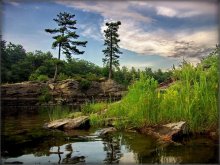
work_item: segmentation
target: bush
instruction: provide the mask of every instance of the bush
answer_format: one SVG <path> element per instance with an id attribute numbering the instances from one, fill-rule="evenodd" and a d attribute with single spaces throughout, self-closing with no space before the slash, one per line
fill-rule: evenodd
<path id="1" fill-rule="evenodd" d="M 57 78 L 57 80 L 61 81 L 64 80 L 68 79 L 69 77 L 65 74 L 64 73 L 60 73 Z"/>
<path id="2" fill-rule="evenodd" d="M 86 75 L 86 79 L 90 81 L 98 81 L 100 77 L 95 74 L 89 73 L 87 74 Z"/>
<path id="3" fill-rule="evenodd" d="M 87 79 L 83 79 L 81 80 L 79 85 L 81 90 L 88 90 L 91 85 L 91 81 L 85 80 Z"/>
<path id="4" fill-rule="evenodd" d="M 50 93 L 48 88 L 46 87 L 41 89 L 41 94 L 38 99 L 39 99 L 39 102 L 42 103 L 47 103 L 52 100 L 52 95 Z"/>
<path id="5" fill-rule="evenodd" d="M 39 75 L 37 78 L 38 81 L 48 81 L 49 79 L 47 75 Z"/>
<path id="6" fill-rule="evenodd" d="M 29 77 L 29 81 L 33 81 L 37 80 L 37 79 L 39 75 L 40 74 L 34 73 L 32 73 Z"/>

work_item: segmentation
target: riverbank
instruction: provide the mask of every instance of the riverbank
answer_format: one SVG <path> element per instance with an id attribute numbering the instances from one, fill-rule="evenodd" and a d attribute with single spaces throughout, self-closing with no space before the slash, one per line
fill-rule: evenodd
<path id="1" fill-rule="evenodd" d="M 105 101 L 115 101 L 120 100 L 126 91 L 125 87 L 122 86 L 111 80 L 89 81 L 78 81 L 71 79 L 66 79 L 68 80 L 59 81 L 55 83 L 49 81 L 47 82 L 43 82 L 31 81 L 19 83 L 11 84 L 5 84 L 1 85 L 1 102 L 2 106 L 24 106 L 45 105 L 64 105 L 62 104 L 69 105 L 80 105 L 86 103 Z"/>
<path id="2" fill-rule="evenodd" d="M 113 126 L 119 130 L 127 130 L 135 128 L 141 129 L 144 128 L 153 128 L 171 123 L 176 123 L 182 121 L 186 123 L 188 127 L 183 131 L 187 134 L 215 134 L 219 135 L 218 124 L 218 119 L 219 115 L 217 106 L 218 102 L 218 72 L 215 63 L 207 69 L 204 69 L 203 64 L 201 64 L 196 67 L 186 62 L 180 69 L 174 71 L 174 81 L 165 88 L 159 86 L 157 81 L 151 77 L 141 74 L 139 79 L 129 86 L 127 94 L 118 102 L 105 103 L 105 102 L 87 104 L 82 107 L 82 114 L 88 116 L 90 120 L 90 124 L 94 127 Z M 166 138 L 170 139 L 171 137 Z"/>

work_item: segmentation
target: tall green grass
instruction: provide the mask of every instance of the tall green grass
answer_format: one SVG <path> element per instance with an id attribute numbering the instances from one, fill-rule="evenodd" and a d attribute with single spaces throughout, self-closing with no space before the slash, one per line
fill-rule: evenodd
<path id="1" fill-rule="evenodd" d="M 71 111 L 68 107 L 62 106 L 56 105 L 58 106 L 48 108 L 47 110 L 48 114 L 49 120 L 52 121 L 59 119 L 67 118 L 71 117 L 72 112 Z"/>
<path id="2" fill-rule="evenodd" d="M 176 82 L 163 92 L 159 91 L 157 81 L 150 77 L 148 77 L 143 74 L 140 75 L 140 79 L 130 86 L 127 95 L 123 97 L 120 103 L 113 103 L 108 106 L 108 110 L 106 116 L 93 116 L 93 124 L 98 123 L 99 118 L 119 118 L 115 122 L 116 127 L 123 128 L 149 126 L 160 124 L 164 124 L 170 122 L 174 122 L 183 120 L 187 122 L 189 126 L 189 131 L 194 132 L 200 132 L 212 129 L 216 129 L 218 126 L 218 112 L 217 108 L 218 90 L 218 56 L 216 55 L 211 55 L 196 67 L 186 62 L 184 62 L 181 68 L 174 71 Z"/>

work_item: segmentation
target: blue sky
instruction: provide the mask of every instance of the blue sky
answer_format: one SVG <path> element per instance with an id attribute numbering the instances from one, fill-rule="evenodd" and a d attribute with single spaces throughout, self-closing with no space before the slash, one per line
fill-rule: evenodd
<path id="1" fill-rule="evenodd" d="M 217 1 L 201 2 L 195 1 L 193 2 L 185 1 L 178 2 L 170 1 L 87 1 L 83 0 L 79 1 L 37 1 L 12 1 L 8 0 L 3 3 L 3 20 L 2 31 L 3 39 L 9 42 L 23 45 L 26 51 L 33 51 L 38 50 L 47 51 L 51 51 L 56 58 L 57 56 L 57 50 L 51 50 L 52 36 L 44 31 L 45 28 L 53 28 L 57 26 L 53 20 L 59 12 L 69 12 L 76 15 L 77 25 L 77 32 L 80 36 L 79 40 L 88 40 L 87 48 L 80 48 L 80 50 L 85 50 L 84 54 L 79 56 L 73 55 L 74 58 L 81 58 L 92 62 L 102 67 L 102 59 L 104 56 L 102 52 L 104 48 L 103 43 L 103 31 L 105 28 L 105 22 L 113 20 L 120 20 L 122 23 L 119 30 L 120 40 L 121 38 L 120 46 L 123 53 L 120 58 L 120 62 L 121 66 L 133 67 L 142 69 L 146 67 L 150 67 L 154 69 L 169 69 L 173 64 L 178 65 L 180 61 L 184 58 L 195 64 L 199 61 L 200 58 L 208 54 L 215 46 L 218 42 L 218 10 Z"/>

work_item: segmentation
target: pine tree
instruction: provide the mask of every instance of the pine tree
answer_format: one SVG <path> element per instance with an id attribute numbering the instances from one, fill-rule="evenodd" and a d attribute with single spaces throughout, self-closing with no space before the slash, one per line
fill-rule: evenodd
<path id="1" fill-rule="evenodd" d="M 117 54 L 122 54 L 122 53 L 119 49 L 118 43 L 120 42 L 119 37 L 118 31 L 119 27 L 120 24 L 121 26 L 121 22 L 119 20 L 118 22 L 114 22 L 106 23 L 107 28 L 108 29 L 104 30 L 105 35 L 105 39 L 104 46 L 106 46 L 106 47 L 103 51 L 105 58 L 103 58 L 104 65 L 105 63 L 109 69 L 109 79 L 113 78 L 112 77 L 112 70 L 113 66 L 118 67 L 119 65 L 119 59 L 118 61 L 119 55 Z"/>
<path id="2" fill-rule="evenodd" d="M 77 35 L 75 30 L 78 29 L 75 27 L 76 21 L 77 20 L 74 20 L 75 15 L 73 15 L 69 13 L 64 12 L 62 13 L 60 12 L 57 16 L 57 18 L 53 19 L 58 25 L 59 28 L 51 29 L 45 29 L 45 31 L 52 34 L 56 34 L 56 35 L 52 37 L 55 41 L 52 44 L 52 48 L 54 48 L 58 47 L 58 58 L 60 61 L 61 51 L 65 54 L 67 59 L 70 60 L 71 58 L 71 54 L 74 54 L 79 55 L 84 53 L 84 51 L 81 51 L 77 49 L 77 46 L 87 47 L 86 46 L 87 41 L 76 41 L 77 38 L 78 40 L 79 35 Z M 56 63 L 56 65 L 54 77 L 54 81 L 56 81 L 57 77 L 58 67 L 58 63 Z"/>

